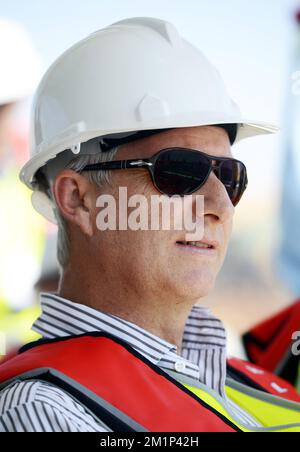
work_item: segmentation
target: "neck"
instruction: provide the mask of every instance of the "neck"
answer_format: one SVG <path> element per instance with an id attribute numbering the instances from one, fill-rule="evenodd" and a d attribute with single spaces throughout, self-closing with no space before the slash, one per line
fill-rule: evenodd
<path id="1" fill-rule="evenodd" d="M 132 288 L 127 286 L 122 288 L 120 282 L 111 277 L 110 278 L 100 277 L 98 272 L 96 280 L 92 281 L 88 276 L 94 272 L 85 272 L 89 275 L 76 271 L 66 269 L 63 274 L 58 293 L 62 297 L 68 299 L 73 302 L 83 304 L 99 311 L 116 316 L 132 323 L 142 328 L 156 336 L 176 346 L 178 355 L 181 353 L 182 341 L 186 320 L 195 301 L 193 303 L 180 300 L 173 298 L 168 293 L 164 298 L 161 292 L 159 297 Z"/>

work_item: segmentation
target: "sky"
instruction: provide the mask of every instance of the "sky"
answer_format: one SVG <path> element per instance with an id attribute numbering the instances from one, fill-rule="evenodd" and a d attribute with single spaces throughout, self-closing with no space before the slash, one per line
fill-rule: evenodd
<path id="1" fill-rule="evenodd" d="M 282 154 L 284 149 L 285 112 L 288 107 L 285 102 L 287 90 L 291 90 L 291 64 L 295 40 L 295 22 L 293 16 L 295 9 L 300 6 L 300 0 L 253 0 L 249 2 L 245 0 L 150 0 L 87 0 L 83 1 L 73 0 L 12 0 L 6 1 L 0 0 L 0 15 L 17 21 L 27 29 L 40 56 L 43 72 L 67 48 L 90 33 L 124 18 L 135 16 L 147 16 L 158 17 L 174 23 L 184 37 L 202 50 L 220 71 L 233 98 L 240 106 L 246 118 L 278 124 L 283 130 L 280 134 L 247 140 L 236 146 L 235 155 L 247 164 L 250 183 L 247 196 L 256 197 L 262 194 L 271 197 L 280 188 L 280 174 Z"/>

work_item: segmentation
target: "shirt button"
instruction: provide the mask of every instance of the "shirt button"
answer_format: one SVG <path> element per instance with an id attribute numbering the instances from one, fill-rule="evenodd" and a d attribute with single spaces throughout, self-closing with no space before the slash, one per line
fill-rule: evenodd
<path id="1" fill-rule="evenodd" d="M 179 372 L 183 372 L 185 370 L 186 366 L 185 362 L 181 361 L 177 361 L 174 366 L 176 371 Z"/>

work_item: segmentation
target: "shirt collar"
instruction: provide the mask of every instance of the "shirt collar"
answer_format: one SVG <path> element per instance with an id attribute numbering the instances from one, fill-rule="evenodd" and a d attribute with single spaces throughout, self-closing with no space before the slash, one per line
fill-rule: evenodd
<path id="1" fill-rule="evenodd" d="M 94 331 L 106 332 L 114 335 L 123 340 L 157 364 L 164 355 L 168 352 L 176 352 L 178 347 L 156 336 L 142 328 L 128 321 L 113 315 L 105 313 L 84 305 L 70 301 L 55 294 L 43 292 L 40 297 L 42 312 L 38 319 L 33 324 L 32 329 L 40 334 L 45 338 L 56 338 L 65 336 L 82 334 Z"/>
<path id="2" fill-rule="evenodd" d="M 227 339 L 226 331 L 222 321 L 213 315 L 208 307 L 202 306 L 197 304 L 193 306 L 186 323 L 182 343 L 182 349 L 195 350 L 214 349 L 219 348 L 226 349 Z"/>
<path id="3" fill-rule="evenodd" d="M 45 338 L 56 338 L 65 336 L 82 334 L 94 331 L 106 332 L 114 335 L 123 340 L 156 364 L 169 352 L 177 353 L 177 347 L 140 327 L 128 321 L 113 315 L 102 312 L 88 306 L 73 302 L 54 294 L 45 292 L 40 294 L 42 312 L 39 318 L 34 322 L 32 329 L 40 334 Z M 182 345 L 182 353 L 186 356 L 189 350 L 226 349 L 226 335 L 224 327 L 221 321 L 213 316 L 206 306 L 194 305 L 190 313 L 185 328 Z"/>

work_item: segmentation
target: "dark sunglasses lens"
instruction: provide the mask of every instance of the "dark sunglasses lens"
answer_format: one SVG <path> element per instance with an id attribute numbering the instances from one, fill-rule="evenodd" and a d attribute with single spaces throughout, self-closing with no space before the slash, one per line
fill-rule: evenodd
<path id="1" fill-rule="evenodd" d="M 240 200 L 247 186 L 247 173 L 246 168 L 243 163 L 238 161 L 232 160 L 223 161 L 220 167 L 220 180 L 224 185 L 231 200 L 234 206 L 236 206 Z"/>
<path id="2" fill-rule="evenodd" d="M 196 152 L 184 150 L 168 150 L 161 153 L 156 161 L 153 174 L 155 183 L 158 189 L 165 194 L 170 196 L 175 195 L 187 195 L 192 193 L 198 189 L 205 182 L 210 170 L 210 161 L 202 155 Z"/>

